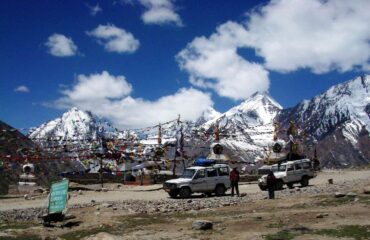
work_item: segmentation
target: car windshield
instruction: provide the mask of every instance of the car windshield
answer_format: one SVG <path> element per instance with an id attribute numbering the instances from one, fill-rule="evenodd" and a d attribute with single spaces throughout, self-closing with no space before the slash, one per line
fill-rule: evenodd
<path id="1" fill-rule="evenodd" d="M 196 170 L 194 169 L 186 169 L 183 173 L 182 178 L 192 178 Z"/>
<path id="2" fill-rule="evenodd" d="M 286 165 L 280 165 L 279 169 L 278 166 L 273 166 L 271 170 L 274 172 L 284 172 L 286 169 Z"/>

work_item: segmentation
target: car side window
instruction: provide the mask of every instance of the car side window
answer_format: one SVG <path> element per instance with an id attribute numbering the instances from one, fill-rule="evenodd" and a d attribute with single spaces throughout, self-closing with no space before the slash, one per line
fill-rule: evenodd
<path id="1" fill-rule="evenodd" d="M 293 165 L 289 165 L 288 167 L 287 165 L 287 171 L 293 171 L 294 170 Z"/>
<path id="2" fill-rule="evenodd" d="M 207 169 L 207 176 L 210 177 L 217 177 L 217 170 L 215 169 Z"/>
<path id="3" fill-rule="evenodd" d="M 228 176 L 229 175 L 229 171 L 228 168 L 224 167 L 220 168 L 217 169 L 219 177 L 220 176 Z"/>
<path id="4" fill-rule="evenodd" d="M 196 178 L 204 178 L 205 176 L 205 170 L 203 169 L 200 170 L 199 169 L 196 175 Z"/>
<path id="5" fill-rule="evenodd" d="M 307 162 L 306 162 L 301 165 L 303 165 L 303 169 L 310 169 L 311 168 L 311 164 Z"/>
<path id="6" fill-rule="evenodd" d="M 295 169 L 297 170 L 301 170 L 302 168 L 303 167 L 299 164 L 295 164 Z"/>

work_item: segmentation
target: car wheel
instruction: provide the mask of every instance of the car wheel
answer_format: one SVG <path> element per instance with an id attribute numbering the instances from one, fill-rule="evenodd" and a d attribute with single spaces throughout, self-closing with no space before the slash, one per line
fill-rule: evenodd
<path id="1" fill-rule="evenodd" d="M 215 192 L 216 196 L 223 196 L 225 194 L 226 190 L 224 186 L 222 185 L 217 185 L 215 189 Z"/>
<path id="2" fill-rule="evenodd" d="M 287 185 L 289 189 L 292 189 L 293 187 L 293 183 L 288 183 Z"/>
<path id="3" fill-rule="evenodd" d="M 303 176 L 305 177 L 302 177 L 301 182 L 301 186 L 303 187 L 307 187 L 309 184 L 309 178 L 307 176 Z"/>
<path id="4" fill-rule="evenodd" d="M 173 190 L 169 192 L 169 196 L 172 198 L 176 198 L 176 197 L 179 193 L 179 191 Z"/>
<path id="5" fill-rule="evenodd" d="M 275 190 L 279 190 L 283 189 L 284 182 L 282 180 L 278 180 L 275 184 Z"/>
<path id="6" fill-rule="evenodd" d="M 191 192 L 190 188 L 186 187 L 182 187 L 184 188 L 181 188 L 179 193 L 180 197 L 180 198 L 184 199 L 185 198 L 189 198 L 191 194 Z"/>

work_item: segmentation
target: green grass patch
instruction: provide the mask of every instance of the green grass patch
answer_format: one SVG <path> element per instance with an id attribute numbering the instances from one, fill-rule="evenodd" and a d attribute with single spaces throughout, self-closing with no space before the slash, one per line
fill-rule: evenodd
<path id="1" fill-rule="evenodd" d="M 138 228 L 149 225 L 159 223 L 170 223 L 170 220 L 165 216 L 155 216 L 143 214 L 137 214 L 133 215 L 116 217 L 115 222 L 111 225 L 104 225 L 101 227 L 70 232 L 59 236 L 63 239 L 68 240 L 77 240 L 89 236 L 102 232 L 106 232 L 115 235 L 119 235 L 126 234 Z"/>
<path id="2" fill-rule="evenodd" d="M 284 226 L 283 222 L 273 222 L 275 223 L 270 223 L 267 225 L 265 226 L 268 228 L 282 228 Z"/>
<path id="3" fill-rule="evenodd" d="M 0 240 L 41 240 L 42 238 L 38 236 L 34 235 L 21 235 L 19 236 L 12 237 L 8 236 L 0 236 Z"/>
<path id="4" fill-rule="evenodd" d="M 340 228 L 336 229 L 324 229 L 316 231 L 315 230 L 315 234 L 319 235 L 323 235 L 341 238 L 348 237 L 353 238 L 357 240 L 368 239 L 370 239 L 370 226 L 349 225 L 347 226 L 341 226 Z"/>
<path id="5" fill-rule="evenodd" d="M 124 227 L 124 229 L 132 229 L 138 227 L 147 226 L 153 224 L 157 224 L 170 223 L 170 220 L 168 216 L 156 215 L 136 214 L 136 215 L 120 217 L 116 220 L 119 222 L 119 225 Z"/>
<path id="6" fill-rule="evenodd" d="M 286 230 L 282 230 L 274 234 L 265 235 L 264 238 L 266 240 L 290 240 L 297 236 L 297 234 Z"/>
<path id="7" fill-rule="evenodd" d="M 367 196 L 361 196 L 357 197 L 359 198 L 359 202 L 365 204 L 370 205 L 370 196 L 366 195 Z"/>
<path id="8" fill-rule="evenodd" d="M 350 203 L 354 201 L 354 198 L 352 197 L 343 196 L 345 197 L 336 198 L 331 196 L 319 196 L 317 201 L 316 204 L 322 206 L 335 206 L 342 205 Z"/>
<path id="9" fill-rule="evenodd" d="M 351 197 L 345 196 L 340 198 L 336 198 L 333 196 L 324 195 L 320 195 L 315 197 L 315 203 L 316 205 L 325 206 L 335 206 L 342 205 L 350 203 L 353 203 L 356 198 L 357 198 L 359 203 L 370 205 L 370 196 L 364 195 L 359 195 L 356 197 Z"/>
<path id="10" fill-rule="evenodd" d="M 26 229 L 32 227 L 40 225 L 36 223 L 31 221 L 27 222 L 23 222 L 23 221 L 21 222 L 0 222 L 0 231 L 15 229 L 14 230 L 22 229 Z"/>
<path id="11" fill-rule="evenodd" d="M 88 236 L 102 232 L 112 233 L 113 229 L 111 227 L 103 225 L 102 227 L 85 230 L 74 231 L 61 235 L 60 238 L 67 240 L 77 240 Z"/>

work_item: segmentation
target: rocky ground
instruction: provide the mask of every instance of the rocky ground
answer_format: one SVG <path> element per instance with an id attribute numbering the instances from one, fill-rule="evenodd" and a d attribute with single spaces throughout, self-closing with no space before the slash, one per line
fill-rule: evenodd
<path id="1" fill-rule="evenodd" d="M 234 239 L 337 239 L 342 236 L 351 239 L 370 239 L 370 195 L 364 193 L 370 185 L 370 170 L 361 171 L 334 171 L 320 173 L 318 177 L 312 181 L 310 186 L 305 188 L 285 189 L 276 193 L 278 199 L 272 200 L 265 199 L 267 192 L 259 191 L 255 184 L 242 184 L 240 188 L 242 193 L 242 197 L 208 197 L 197 195 L 190 199 L 170 199 L 165 192 L 156 186 L 136 187 L 121 187 L 118 192 L 115 186 L 108 186 L 107 192 L 84 191 L 72 192 L 71 205 L 68 211 L 77 218 L 52 227 L 43 227 L 36 218 L 46 209 L 40 206 L 33 207 L 45 200 L 45 196 L 36 196 L 36 200 L 12 199 L 0 199 L 0 239 L 28 239 L 32 238 L 67 239 L 79 239 L 83 238 L 98 239 L 223 239 L 227 238 Z M 210 230 L 197 230 L 197 226 L 208 225 L 212 225 Z M 124 199 L 115 199 L 109 195 L 120 196 Z M 330 178 L 334 180 L 334 184 L 327 184 Z M 194 221 L 202 220 L 200 224 Z"/>

